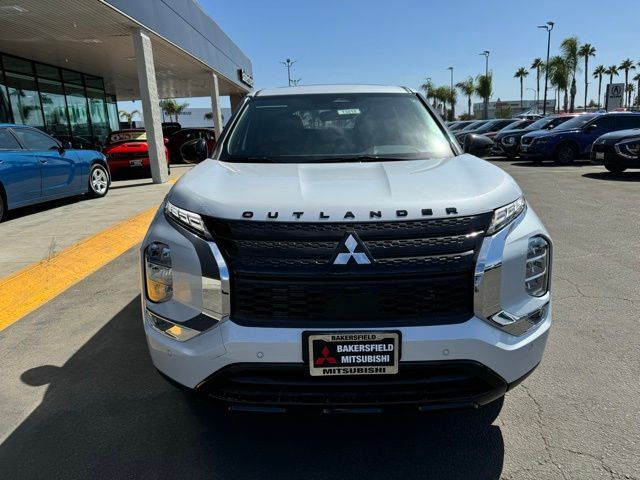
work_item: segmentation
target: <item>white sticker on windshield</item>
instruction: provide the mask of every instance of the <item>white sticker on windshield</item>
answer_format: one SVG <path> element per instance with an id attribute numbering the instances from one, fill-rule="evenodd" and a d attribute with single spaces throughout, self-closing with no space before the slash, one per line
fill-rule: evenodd
<path id="1" fill-rule="evenodd" d="M 359 109 L 355 108 L 356 109 L 349 109 L 337 110 L 337 113 L 340 115 L 357 115 L 361 113 Z"/>

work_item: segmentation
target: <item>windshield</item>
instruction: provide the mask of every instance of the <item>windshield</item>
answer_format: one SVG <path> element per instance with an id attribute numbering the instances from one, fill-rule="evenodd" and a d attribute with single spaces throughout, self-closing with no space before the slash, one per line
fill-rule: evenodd
<path id="1" fill-rule="evenodd" d="M 575 117 L 555 127 L 554 130 L 563 130 L 576 129 L 580 128 L 593 119 L 598 116 L 595 114 L 584 114 Z"/>
<path id="2" fill-rule="evenodd" d="M 527 120 L 521 120 L 523 121 L 518 121 L 510 124 L 500 130 L 500 132 L 502 132 L 519 129 L 523 128 L 531 122 Z"/>
<path id="3" fill-rule="evenodd" d="M 550 123 L 554 121 L 558 117 L 547 117 L 539 119 L 525 128 L 528 130 L 537 130 L 546 128 Z"/>
<path id="4" fill-rule="evenodd" d="M 418 97 L 412 94 L 350 93 L 346 94 L 320 94 L 256 97 L 249 102 L 233 129 L 221 155 L 222 161 L 298 163 L 349 161 L 395 160 L 451 157 L 454 153 L 448 139 Z"/>
<path id="5" fill-rule="evenodd" d="M 486 122 L 487 121 L 483 120 L 481 121 L 477 121 L 470 124 L 465 127 L 461 130 L 460 131 L 462 132 L 467 131 L 474 130 L 478 128 Z"/>

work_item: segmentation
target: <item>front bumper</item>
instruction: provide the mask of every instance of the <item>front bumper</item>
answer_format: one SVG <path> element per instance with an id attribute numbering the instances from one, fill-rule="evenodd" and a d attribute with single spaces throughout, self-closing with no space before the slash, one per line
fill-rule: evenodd
<path id="1" fill-rule="evenodd" d="M 590 157 L 590 161 L 595 164 L 602 165 L 606 164 L 615 165 L 627 168 L 640 168 L 640 158 L 633 159 L 624 157 L 616 153 L 608 152 L 603 152 L 592 150 Z"/>
<path id="2" fill-rule="evenodd" d="M 516 221 L 496 235 L 485 239 L 476 268 L 476 297 L 486 309 L 478 308 L 478 313 L 461 324 L 403 326 L 391 321 L 386 325 L 356 329 L 364 331 L 396 330 L 401 332 L 400 371 L 413 369 L 416 363 L 427 364 L 427 371 L 435 364 L 450 365 L 452 369 L 462 362 L 470 362 L 480 365 L 494 381 L 489 382 L 491 387 L 476 398 L 465 397 L 468 402 L 480 404 L 504 393 L 507 385 L 514 383 L 533 370 L 541 362 L 551 324 L 550 293 L 540 298 L 527 296 L 524 290 L 524 262 L 529 236 L 547 234 L 534 212 L 529 207 Z M 300 372 L 309 372 L 303 361 L 303 331 L 338 331 L 346 329 L 331 327 L 330 321 L 325 328 L 268 327 L 239 325 L 226 315 L 220 322 L 214 322 L 200 334 L 184 342 L 177 341 L 156 330 L 145 321 L 144 326 L 152 361 L 158 370 L 171 379 L 191 389 L 215 384 L 214 379 L 239 365 L 263 366 L 266 370 L 296 369 Z M 162 241 L 170 246 L 174 260 L 174 300 L 161 304 L 152 304 L 143 297 L 143 310 L 149 310 L 174 322 L 187 324 L 203 312 L 203 279 L 205 275 L 215 278 L 217 271 L 206 272 L 196 250 L 205 255 L 207 242 L 189 237 L 189 233 L 174 227 L 160 209 L 142 245 L 142 251 L 152 241 Z M 497 328 L 488 318 L 501 309 L 518 317 L 540 309 L 541 317 L 522 330 Z M 377 384 L 393 387 L 394 374 L 376 380 Z M 460 399 L 447 399 L 445 403 L 456 403 Z M 306 381 L 315 381 L 306 373 Z"/>

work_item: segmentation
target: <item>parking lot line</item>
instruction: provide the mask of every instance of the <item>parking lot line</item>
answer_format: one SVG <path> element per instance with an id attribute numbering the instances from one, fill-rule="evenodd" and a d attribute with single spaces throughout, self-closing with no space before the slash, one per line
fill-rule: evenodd
<path id="1" fill-rule="evenodd" d="M 26 315 L 60 294 L 76 283 L 93 273 L 137 244 L 141 241 L 157 209 L 153 207 L 81 241 L 50 258 L 24 268 L 0 280 L 0 332 Z"/>

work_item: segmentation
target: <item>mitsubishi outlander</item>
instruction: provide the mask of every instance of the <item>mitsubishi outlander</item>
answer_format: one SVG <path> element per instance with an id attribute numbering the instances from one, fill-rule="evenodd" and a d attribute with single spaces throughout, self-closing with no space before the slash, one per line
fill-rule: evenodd
<path id="1" fill-rule="evenodd" d="M 186 389 L 202 392 L 239 410 L 283 411 L 307 406 L 322 411 L 378 411 L 392 406 L 423 410 L 452 407 L 477 407 L 497 400 L 534 370 L 541 361 L 551 323 L 550 279 L 552 247 L 549 235 L 514 180 L 501 169 L 477 157 L 492 146 L 491 139 L 469 134 L 462 149 L 424 97 L 405 87 L 334 85 L 278 88 L 258 91 L 245 97 L 216 146 L 214 153 L 177 181 L 158 211 L 141 246 L 143 323 L 153 364 L 166 378 Z M 181 152 L 196 162 L 208 155 L 203 139 L 187 142 Z"/>

